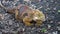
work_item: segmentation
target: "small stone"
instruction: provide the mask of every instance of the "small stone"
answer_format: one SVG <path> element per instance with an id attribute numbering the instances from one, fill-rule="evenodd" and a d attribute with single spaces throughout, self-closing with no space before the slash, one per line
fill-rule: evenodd
<path id="1" fill-rule="evenodd" d="M 60 10 L 57 11 L 60 13 Z"/>
<path id="2" fill-rule="evenodd" d="M 56 10 L 56 6 L 55 8 L 52 9 Z"/>
<path id="3" fill-rule="evenodd" d="M 0 14 L 0 20 L 3 20 L 4 19 L 4 15 L 2 14 Z"/>
<path id="4" fill-rule="evenodd" d="M 0 32 L 0 34 L 2 34 L 2 32 Z"/>
<path id="5" fill-rule="evenodd" d="M 9 31 L 3 30 L 1 31 L 7 33 Z"/>
<path id="6" fill-rule="evenodd" d="M 9 20 L 9 25 L 10 25 L 14 24 L 12 22 L 14 21 Z"/>
<path id="7" fill-rule="evenodd" d="M 25 31 L 24 27 L 23 30 L 24 31 Z"/>
<path id="8" fill-rule="evenodd" d="M 50 21 L 50 23 L 53 23 L 53 21 Z"/>
<path id="9" fill-rule="evenodd" d="M 51 25 L 48 25 L 48 29 L 50 29 Z"/>
<path id="10" fill-rule="evenodd" d="M 36 29 L 34 28 L 36 27 L 32 28 L 32 30 Z"/>
<path id="11" fill-rule="evenodd" d="M 23 0 L 27 2 L 31 0 Z"/>
<path id="12" fill-rule="evenodd" d="M 51 33 L 53 34 L 57 34 L 57 30 L 56 32 Z"/>
<path id="13" fill-rule="evenodd" d="M 50 34 L 52 33 L 47 33 Z"/>
<path id="14" fill-rule="evenodd" d="M 60 29 L 60 27 L 56 27 L 58 28 L 59 31 Z"/>
<path id="15" fill-rule="evenodd" d="M 47 10 L 50 10 L 50 8 L 47 8 Z"/>
<path id="16" fill-rule="evenodd" d="M 60 22 L 57 23 L 60 24 Z"/>
<path id="17" fill-rule="evenodd" d="M 55 2 L 52 0 L 51 0 L 51 2 Z"/>
<path id="18" fill-rule="evenodd" d="M 5 15 L 8 15 L 8 13 L 5 13 Z"/>
<path id="19" fill-rule="evenodd" d="M 44 7 L 42 6 L 38 8 L 36 9 L 40 9 Z"/>

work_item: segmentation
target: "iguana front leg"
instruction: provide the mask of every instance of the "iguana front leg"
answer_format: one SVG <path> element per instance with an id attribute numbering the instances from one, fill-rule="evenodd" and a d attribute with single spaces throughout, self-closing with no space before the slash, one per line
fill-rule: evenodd
<path id="1" fill-rule="evenodd" d="M 35 25 L 37 26 L 41 26 L 42 22 L 43 21 L 38 20 L 38 22 L 37 20 Z"/>
<path id="2" fill-rule="evenodd" d="M 31 18 L 25 17 L 23 20 L 23 21 L 26 26 L 30 26 L 34 24 L 29 23 L 31 22 Z"/>

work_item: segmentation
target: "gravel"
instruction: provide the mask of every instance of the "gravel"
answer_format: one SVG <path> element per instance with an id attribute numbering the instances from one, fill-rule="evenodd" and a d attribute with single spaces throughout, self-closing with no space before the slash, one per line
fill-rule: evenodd
<path id="1" fill-rule="evenodd" d="M 5 11 L 4 9 L 0 7 L 0 34 L 58 34 L 55 32 L 58 32 L 60 25 L 59 26 L 60 20 L 60 11 L 59 13 L 60 7 L 60 0 L 41 0 L 37 2 L 33 1 L 35 2 L 31 2 L 31 5 L 29 6 L 34 5 L 36 6 L 35 9 L 39 9 L 40 10 L 44 13 L 46 17 L 46 21 L 44 22 L 43 23 L 40 27 L 34 26 L 30 26 L 28 27 L 24 25 L 24 24 L 19 21 L 16 20 L 14 16 L 14 15 L 6 13 L 6 9 Z M 9 6 L 9 9 L 14 8 L 14 6 L 16 6 L 20 4 L 23 4 L 25 2 L 22 0 L 18 1 L 14 1 L 16 2 L 12 1 L 8 1 L 5 3 L 3 2 L 2 4 L 6 7 L 8 8 Z M 47 32 L 47 33 L 42 32 L 40 31 L 44 28 L 46 28 Z M 0 0 L 2 2 L 4 0 Z M 15 3 L 15 4 L 14 5 L 14 3 Z M 28 4 L 28 3 L 27 2 L 27 4 Z"/>

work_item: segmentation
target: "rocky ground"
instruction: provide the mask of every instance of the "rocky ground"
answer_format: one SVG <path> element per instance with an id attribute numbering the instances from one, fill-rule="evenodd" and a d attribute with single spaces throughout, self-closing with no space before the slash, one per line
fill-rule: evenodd
<path id="1" fill-rule="evenodd" d="M 33 5 L 37 7 L 34 9 L 39 9 L 40 10 L 44 13 L 46 17 L 46 21 L 44 22 L 43 23 L 40 27 L 34 26 L 28 27 L 24 25 L 24 24 L 19 21 L 17 21 L 14 17 L 14 15 L 6 13 L 6 9 L 5 11 L 4 9 L 0 7 L 0 34 L 60 34 L 59 31 L 60 33 L 60 0 L 41 0 L 37 2 L 35 1 L 27 4 L 31 4 L 31 7 Z M 22 4 L 26 3 L 22 0 L 16 1 L 15 2 L 11 0 L 10 1 L 12 2 L 7 1 L 9 2 L 4 2 L 4 0 L 0 0 L 1 1 L 0 5 L 1 3 L 6 7 L 11 8 L 15 6 L 16 4 L 16 6 L 20 4 L 20 3 Z"/>

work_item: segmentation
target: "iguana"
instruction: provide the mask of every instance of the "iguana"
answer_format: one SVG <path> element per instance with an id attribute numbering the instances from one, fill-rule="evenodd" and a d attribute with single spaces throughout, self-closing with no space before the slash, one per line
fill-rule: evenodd
<path id="1" fill-rule="evenodd" d="M 15 18 L 20 21 L 24 21 L 23 22 L 26 26 L 30 26 L 34 24 L 35 25 L 40 26 L 45 20 L 45 16 L 42 11 L 41 11 L 37 9 L 31 9 L 29 6 L 21 4 L 15 8 L 11 9 L 8 9 L 7 12 L 11 14 L 15 14 Z M 4 8 L 5 8 L 5 7 L 4 6 Z"/>

